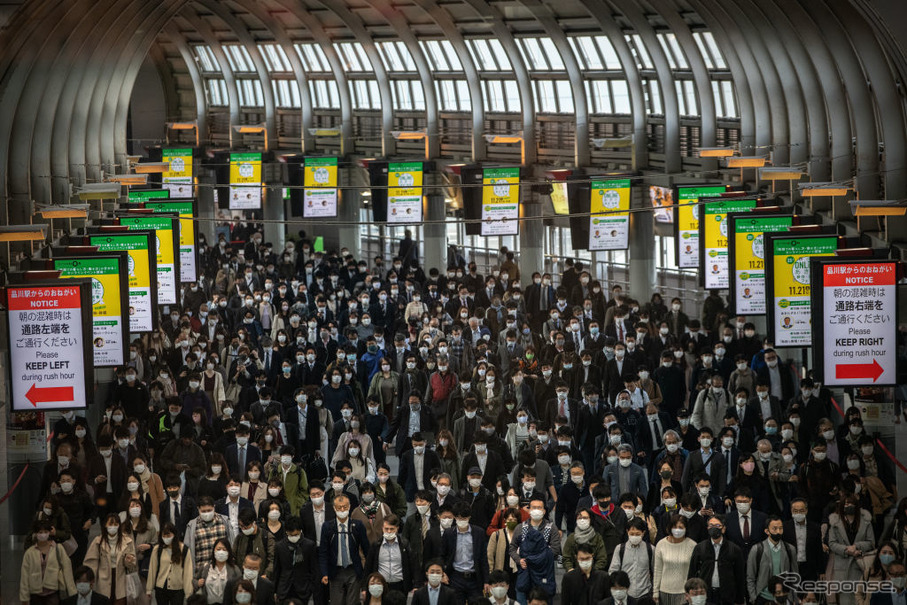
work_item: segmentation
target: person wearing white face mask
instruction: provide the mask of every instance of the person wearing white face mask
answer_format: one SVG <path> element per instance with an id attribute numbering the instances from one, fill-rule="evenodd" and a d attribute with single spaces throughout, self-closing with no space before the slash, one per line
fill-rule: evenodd
<path id="1" fill-rule="evenodd" d="M 562 554 L 560 533 L 548 518 L 548 511 L 544 500 L 541 496 L 532 498 L 529 503 L 529 519 L 518 526 L 510 546 L 510 554 L 513 561 L 518 564 L 520 577 L 518 581 L 517 600 L 521 603 L 527 602 L 527 594 L 534 588 L 545 588 L 539 580 L 541 578 L 554 578 L 555 558 Z M 544 539 L 540 540 L 535 539 L 527 540 L 527 537 L 535 537 L 535 531 L 539 532 Z M 531 562 L 532 572 L 527 583 L 524 575 L 530 574 L 528 569 Z M 522 589 L 528 585 L 529 590 Z M 550 587 L 548 592 L 554 589 Z"/>
<path id="2" fill-rule="evenodd" d="M 83 563 L 95 572 L 96 580 L 95 589 L 98 593 L 107 597 L 113 602 L 117 600 L 126 598 L 127 575 L 138 570 L 135 546 L 133 539 L 124 532 L 118 516 L 112 513 L 107 515 L 102 524 L 103 529 L 101 534 L 90 544 Z"/>
<path id="3" fill-rule="evenodd" d="M 317 548 L 315 542 L 305 536 L 299 518 L 291 517 L 285 525 L 287 539 L 277 543 L 274 553 L 273 575 L 267 574 L 276 587 L 276 596 L 278 604 L 291 597 L 298 598 L 307 603 L 314 591 L 323 589 L 319 584 L 320 570 Z"/>
<path id="4" fill-rule="evenodd" d="M 644 537 L 649 531 L 645 521 L 641 518 L 631 518 L 627 523 L 627 540 L 615 549 L 609 565 L 607 569 L 611 576 L 612 582 L 612 594 L 615 604 L 622 599 L 627 604 L 635 602 L 635 599 L 650 593 L 652 589 L 652 577 L 654 557 L 654 545 L 643 541 Z"/>
<path id="5" fill-rule="evenodd" d="M 795 396 L 795 379 L 789 364 L 781 361 L 776 350 L 766 347 L 762 352 L 764 363 L 757 366 L 757 381 L 769 385 L 771 396 L 779 401 L 788 402 Z"/>
<path id="6" fill-rule="evenodd" d="M 48 597 L 52 597 L 52 602 L 57 602 L 77 593 L 77 588 L 73 577 L 72 564 L 63 547 L 54 541 L 52 534 L 54 528 L 49 520 L 38 520 L 34 525 L 34 532 L 35 543 L 25 550 L 20 570 L 19 593 L 20 603 L 26 604 L 30 602 L 45 603 Z"/>
<path id="7" fill-rule="evenodd" d="M 226 540 L 227 544 L 232 544 L 234 539 L 233 531 L 228 518 L 216 513 L 214 500 L 208 496 L 201 496 L 198 501 L 199 516 L 191 520 L 187 525 L 185 536 L 185 543 L 194 557 L 196 578 L 201 577 L 200 573 L 205 564 L 211 561 L 215 548 L 215 541 L 222 539 Z"/>
<path id="8" fill-rule="evenodd" d="M 594 569 L 601 570 L 607 570 L 608 562 L 604 540 L 600 533 L 596 531 L 592 524 L 592 514 L 586 509 L 579 509 L 575 516 L 575 530 L 567 536 L 562 545 L 562 564 L 565 570 L 569 571 L 577 568 L 578 548 L 582 545 L 589 549 L 594 556 Z"/>
<path id="9" fill-rule="evenodd" d="M 149 562 L 148 556 L 151 550 L 157 542 L 159 530 L 159 522 L 157 517 L 148 515 L 141 499 L 135 497 L 128 501 L 123 512 L 119 514 L 123 533 L 133 539 L 139 571 L 144 578 L 147 574 Z"/>
<path id="10" fill-rule="evenodd" d="M 208 604 L 224 604 L 230 598 L 225 591 L 228 583 L 234 583 L 242 579 L 242 570 L 237 566 L 231 550 L 229 542 L 222 538 L 215 541 L 209 558 L 195 574 L 194 587 L 199 593 L 204 595 Z"/>
<path id="11" fill-rule="evenodd" d="M 146 594 L 149 598 L 154 595 L 158 605 L 180 605 L 193 593 L 193 566 L 188 550 L 176 535 L 176 530 L 172 523 L 166 523 L 162 526 L 159 536 L 159 542 L 154 547 L 149 556 L 150 561 L 146 586 Z"/>
<path id="12" fill-rule="evenodd" d="M 653 596 L 657 596 L 657 604 L 662 605 L 679 605 L 683 604 L 684 586 L 688 576 L 689 562 L 696 545 L 695 541 L 686 536 L 687 528 L 687 522 L 684 517 L 678 516 L 668 523 L 669 534 L 657 543 L 653 564 Z"/>
<path id="13" fill-rule="evenodd" d="M 454 605 L 458 602 L 454 589 L 442 583 L 444 571 L 442 564 L 438 561 L 434 561 L 427 565 L 424 576 L 427 580 L 424 586 L 413 592 L 412 605 Z"/>
<path id="14" fill-rule="evenodd" d="M 371 578 L 376 575 L 381 578 L 385 585 L 382 594 L 392 590 L 407 594 L 412 590 L 413 582 L 413 573 L 411 567 L 412 556 L 409 542 L 401 535 L 400 520 L 395 515 L 390 514 L 382 522 L 378 535 L 373 541 L 369 550 L 369 554 L 365 562 L 363 573 L 368 575 L 369 579 L 368 584 L 371 596 L 375 597 L 375 591 L 371 590 L 372 583 Z"/>
<path id="15" fill-rule="evenodd" d="M 589 543 L 579 543 L 576 550 L 576 567 L 566 573 L 562 581 L 560 595 L 563 603 L 600 603 L 608 593 L 608 588 L 611 583 L 608 574 L 603 567 L 599 567 L 599 555 Z"/>
<path id="16" fill-rule="evenodd" d="M 746 356 L 739 352 L 734 358 L 734 368 L 730 375 L 728 382 L 729 391 L 735 393 L 740 389 L 746 389 L 747 393 L 753 394 L 755 390 L 756 378 L 755 374 L 750 368 Z"/>
<path id="17" fill-rule="evenodd" d="M 215 512 L 228 520 L 232 531 L 234 535 L 238 535 L 240 530 L 239 521 L 240 513 L 244 510 L 250 510 L 255 512 L 251 502 L 245 498 L 241 496 L 241 482 L 232 476 L 226 485 L 226 496 L 215 503 Z"/>
<path id="18" fill-rule="evenodd" d="M 612 494 L 638 493 L 645 499 L 648 493 L 648 485 L 643 468 L 633 462 L 633 447 L 624 443 L 618 447 L 618 463 L 606 466 L 602 482 L 609 486 Z"/>
<path id="19" fill-rule="evenodd" d="M 731 404 L 730 397 L 724 386 L 724 381 L 720 374 L 713 373 L 709 381 L 709 386 L 701 390 L 696 398 L 691 420 L 694 427 L 700 429 L 704 427 L 716 428 L 723 426 L 724 413 Z"/>
<path id="20" fill-rule="evenodd" d="M 331 604 L 352 605 L 358 600 L 358 584 L 363 576 L 362 560 L 367 556 L 369 545 L 366 529 L 360 521 L 350 518 L 350 499 L 344 495 L 334 497 L 333 506 L 336 519 L 326 522 L 322 528 L 322 538 L 319 553 L 322 574 L 321 583 L 329 587 Z"/>

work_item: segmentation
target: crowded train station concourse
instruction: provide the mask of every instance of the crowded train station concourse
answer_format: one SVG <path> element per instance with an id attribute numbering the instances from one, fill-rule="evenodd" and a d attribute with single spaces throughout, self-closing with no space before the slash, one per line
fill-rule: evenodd
<path id="1" fill-rule="evenodd" d="M 907 52 L 902 1 L 887 0 L 6 0 L 0 6 L 0 586 L 5 604 L 44 605 L 907 605 L 907 313 L 903 312 L 907 237 Z"/>

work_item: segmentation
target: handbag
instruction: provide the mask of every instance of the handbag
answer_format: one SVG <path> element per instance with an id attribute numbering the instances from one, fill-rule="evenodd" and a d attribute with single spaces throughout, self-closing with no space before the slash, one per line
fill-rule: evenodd
<path id="1" fill-rule="evenodd" d="M 67 556 L 71 557 L 78 548 L 78 543 L 74 537 L 70 536 L 71 537 L 64 541 L 60 544 L 63 548 Z"/>

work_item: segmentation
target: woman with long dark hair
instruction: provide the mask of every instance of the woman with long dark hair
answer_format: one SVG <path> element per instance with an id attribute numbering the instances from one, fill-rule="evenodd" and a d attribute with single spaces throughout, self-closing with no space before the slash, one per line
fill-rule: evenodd
<path id="1" fill-rule="evenodd" d="M 157 605 L 182 605 L 185 599 L 193 594 L 193 563 L 187 547 L 179 540 L 174 523 L 166 522 L 160 531 L 158 544 L 154 546 L 149 558 L 148 578 L 146 584 L 146 593 L 149 598 L 154 594 Z"/>

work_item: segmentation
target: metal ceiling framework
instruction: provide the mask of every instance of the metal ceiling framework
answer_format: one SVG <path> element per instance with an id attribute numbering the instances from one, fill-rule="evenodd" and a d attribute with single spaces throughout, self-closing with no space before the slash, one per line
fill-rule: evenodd
<path id="1" fill-rule="evenodd" d="M 693 123 L 701 146 L 715 145 L 722 125 L 738 130 L 742 155 L 772 154 L 775 164 L 805 163 L 814 180 L 856 180 L 858 195 L 866 199 L 907 197 L 907 125 L 903 81 L 906 59 L 891 32 L 880 0 L 424 0 L 163 0 L 147 3 L 122 0 L 35 0 L 23 3 L 0 32 L 0 212 L 0 224 L 28 223 L 31 202 L 67 202 L 71 185 L 91 181 L 125 163 L 129 104 L 138 71 L 147 58 L 160 73 L 170 116 L 197 119 L 203 134 L 211 121 L 204 74 L 196 63 L 193 45 L 205 44 L 216 57 L 226 89 L 230 124 L 239 124 L 245 110 L 224 45 L 241 44 L 251 57 L 252 71 L 241 76 L 259 80 L 263 97 L 261 112 L 270 140 L 277 140 L 279 113 L 268 67 L 258 44 L 273 43 L 284 47 L 299 92 L 301 133 L 296 150 L 317 151 L 318 144 L 307 134 L 318 118 L 308 86 L 311 78 L 291 44 L 313 42 L 322 48 L 338 91 L 339 106 L 331 109 L 346 150 L 355 150 L 353 120 L 362 112 L 377 116 L 381 129 L 377 149 L 387 155 L 417 153 L 392 138 L 400 112 L 395 109 L 393 79 L 403 77 L 420 88 L 426 108 L 404 114 L 427 131 L 431 156 L 443 158 L 444 117 L 423 40 L 445 40 L 461 65 L 471 104 L 459 121 L 468 126 L 468 160 L 497 159 L 482 135 L 495 114 L 486 104 L 480 67 L 468 45 L 469 38 L 493 38 L 500 42 L 512 69 L 502 76 L 516 81 L 521 110 L 507 119 L 521 129 L 528 164 L 535 162 L 542 123 L 534 83 L 548 76 L 569 82 L 574 112 L 556 117 L 562 129 L 573 131 L 570 148 L 561 149 L 565 163 L 587 168 L 596 161 L 591 151 L 593 125 L 615 116 L 592 115 L 582 68 L 571 48 L 570 36 L 606 36 L 611 42 L 629 92 L 630 113 L 619 118 L 638 139 L 650 136 L 653 123 L 663 128 L 663 156 L 655 163 L 645 143 L 622 152 L 627 165 L 633 152 L 640 167 L 674 174 L 703 165 L 680 147 L 683 127 Z M 739 121 L 717 118 L 710 72 L 692 34 L 706 31 L 714 37 L 735 87 Z M 367 112 L 355 109 L 343 60 L 335 43 L 358 42 L 372 66 L 380 97 L 380 109 Z M 687 64 L 684 78 L 693 82 L 699 117 L 681 116 L 675 89 L 678 74 L 658 36 L 671 33 Z M 564 68 L 551 75 L 531 72 L 519 44 L 521 37 L 550 38 Z M 381 42 L 401 42 L 417 68 L 404 76 L 390 73 L 378 48 Z M 663 116 L 647 116 L 646 78 L 659 82 Z M 644 70 L 627 36 L 644 46 L 652 65 Z"/>

